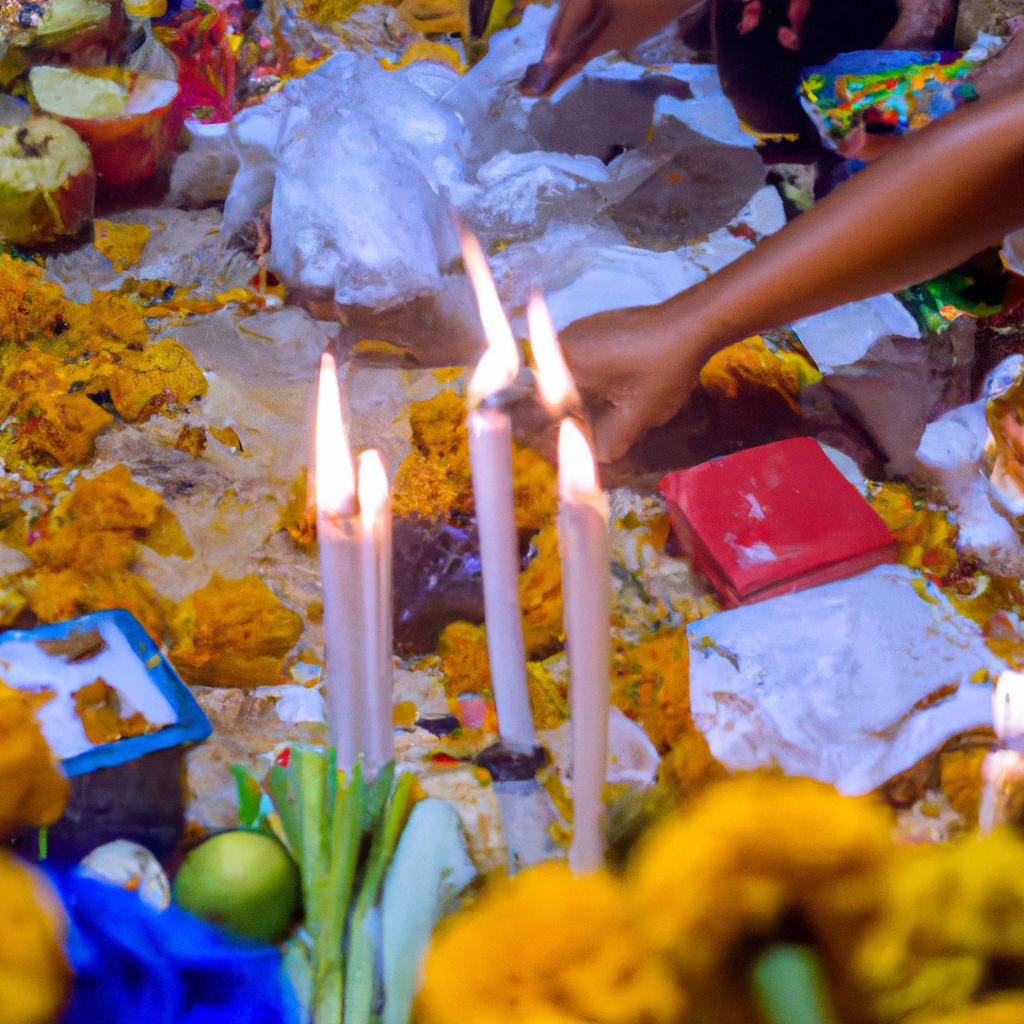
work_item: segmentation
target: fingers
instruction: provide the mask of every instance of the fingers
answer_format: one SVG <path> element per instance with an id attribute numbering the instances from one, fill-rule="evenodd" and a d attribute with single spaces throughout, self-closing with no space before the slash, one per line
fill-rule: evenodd
<path id="1" fill-rule="evenodd" d="M 612 19 L 607 0 L 564 0 L 553 25 L 541 60 L 528 68 L 520 84 L 520 90 L 527 96 L 540 96 L 550 92 L 581 65 L 604 50 L 597 43 Z"/>
<path id="2" fill-rule="evenodd" d="M 599 462 L 608 463 L 616 461 L 624 456 L 635 441 L 644 433 L 648 426 L 646 411 L 643 404 L 635 399 L 618 404 L 605 404 L 595 416 L 593 426 Z"/>

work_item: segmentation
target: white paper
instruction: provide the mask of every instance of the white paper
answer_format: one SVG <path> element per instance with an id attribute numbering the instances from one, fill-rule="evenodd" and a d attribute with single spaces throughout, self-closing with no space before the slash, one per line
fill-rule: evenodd
<path id="1" fill-rule="evenodd" d="M 789 775 L 804 775 L 832 784 L 845 794 L 868 793 L 939 748 L 951 735 L 992 722 L 992 684 L 970 681 L 983 669 L 994 679 L 1003 665 L 987 648 L 976 625 L 956 613 L 942 594 L 904 566 L 881 566 L 861 576 L 713 615 L 689 627 L 692 715 L 704 732 L 715 757 L 734 770 L 777 765 Z M 957 687 L 950 696 L 938 698 L 944 687 Z"/>

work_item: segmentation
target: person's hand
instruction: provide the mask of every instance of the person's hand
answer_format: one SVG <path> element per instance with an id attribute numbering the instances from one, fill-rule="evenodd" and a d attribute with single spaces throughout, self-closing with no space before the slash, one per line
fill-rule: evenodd
<path id="1" fill-rule="evenodd" d="M 681 339 L 678 321 L 661 307 L 643 307 L 598 314 L 575 322 L 560 333 L 561 342 L 577 384 L 591 414 L 599 460 L 605 463 L 615 461 L 645 432 L 668 421 L 685 404 L 697 383 L 701 368 L 707 357 L 707 350 L 698 340 Z"/>
<path id="2" fill-rule="evenodd" d="M 610 51 L 628 49 L 653 35 L 694 6 L 697 0 L 561 0 L 559 11 L 549 35 L 544 53 L 539 62 L 529 67 L 520 85 L 523 93 L 530 96 L 546 95 L 572 73 L 591 59 Z"/>
<path id="3" fill-rule="evenodd" d="M 880 48 L 894 50 L 925 50 L 934 48 L 951 35 L 956 19 L 956 0 L 898 0 L 899 13 L 897 22 L 882 42 Z"/>

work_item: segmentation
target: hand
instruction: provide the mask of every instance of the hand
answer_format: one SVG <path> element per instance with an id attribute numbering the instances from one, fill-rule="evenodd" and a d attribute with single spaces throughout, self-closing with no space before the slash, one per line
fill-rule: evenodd
<path id="1" fill-rule="evenodd" d="M 898 0 L 899 15 L 897 22 L 881 44 L 881 48 L 896 50 L 914 50 L 931 49 L 944 42 L 947 37 L 951 37 L 956 18 L 956 0 Z"/>
<path id="2" fill-rule="evenodd" d="M 653 306 L 602 313 L 575 322 L 559 334 L 569 364 L 592 417 L 599 461 L 610 462 L 620 459 L 643 433 L 668 421 L 684 405 L 696 385 L 708 351 L 696 338 L 680 341 L 679 322 L 662 307 Z"/>
<path id="3" fill-rule="evenodd" d="M 546 95 L 572 73 L 591 59 L 610 51 L 628 49 L 651 36 L 695 5 L 698 0 L 561 0 L 559 11 L 549 35 L 541 61 L 529 67 L 519 87 L 528 96 Z"/>

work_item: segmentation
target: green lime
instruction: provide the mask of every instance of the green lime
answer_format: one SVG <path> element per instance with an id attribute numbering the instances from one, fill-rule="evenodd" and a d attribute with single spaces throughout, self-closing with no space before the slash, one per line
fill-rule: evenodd
<path id="1" fill-rule="evenodd" d="M 276 942 L 285 935 L 301 908 L 300 876 L 296 865 L 285 849 L 276 839 L 255 832 L 233 831 L 220 834 L 204 842 L 189 853 L 175 877 L 173 890 L 175 901 L 184 909 L 239 936 L 270 943 Z"/>

